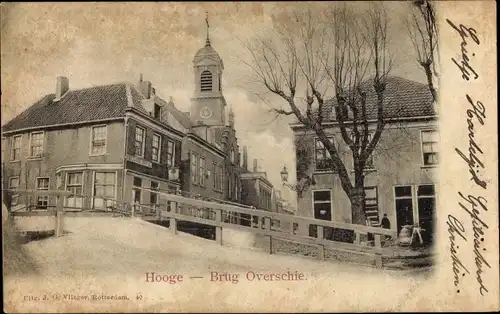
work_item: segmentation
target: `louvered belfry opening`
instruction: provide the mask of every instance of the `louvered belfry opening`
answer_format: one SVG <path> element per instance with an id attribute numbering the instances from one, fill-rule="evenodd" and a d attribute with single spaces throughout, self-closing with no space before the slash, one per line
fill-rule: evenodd
<path id="1" fill-rule="evenodd" d="M 212 91 L 212 84 L 213 86 L 212 79 L 212 73 L 209 71 L 203 71 L 201 74 L 201 83 L 200 85 L 202 93 L 204 91 Z"/>

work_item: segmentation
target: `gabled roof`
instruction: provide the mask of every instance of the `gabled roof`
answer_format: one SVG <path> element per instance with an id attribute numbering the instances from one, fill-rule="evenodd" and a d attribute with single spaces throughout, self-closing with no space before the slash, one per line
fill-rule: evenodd
<path id="1" fill-rule="evenodd" d="M 22 129 L 83 122 L 124 117 L 126 109 L 128 105 L 127 88 L 130 88 L 131 100 L 131 106 L 142 112 L 146 112 L 140 103 L 143 97 L 137 89 L 130 84 L 123 83 L 110 85 L 98 86 L 77 90 L 70 90 L 58 101 L 54 101 L 56 94 L 48 94 L 6 124 L 2 128 L 2 132 L 13 131 Z"/>
<path id="2" fill-rule="evenodd" d="M 404 118 L 423 117 L 436 116 L 435 107 L 431 94 L 427 85 L 399 77 L 388 77 L 387 84 L 384 93 L 384 98 L 383 102 L 385 118 Z M 367 93 L 366 97 L 367 115 L 368 120 L 377 120 L 377 96 L 373 87 L 373 83 L 370 79 L 361 84 L 361 89 Z M 337 102 L 335 98 L 326 101 L 322 109 L 324 121 L 336 121 L 335 107 Z M 356 105 L 361 108 L 360 103 Z M 351 113 L 349 112 L 351 118 Z"/>
<path id="3" fill-rule="evenodd" d="M 172 100 L 168 102 L 163 99 L 159 97 L 155 97 L 155 102 L 170 113 L 183 127 L 189 130 L 192 126 L 193 125 L 191 120 L 188 115 L 176 108 Z"/>

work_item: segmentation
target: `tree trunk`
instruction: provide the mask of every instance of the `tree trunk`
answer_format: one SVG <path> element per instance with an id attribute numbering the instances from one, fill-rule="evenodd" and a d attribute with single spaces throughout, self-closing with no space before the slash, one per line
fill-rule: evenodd
<path id="1" fill-rule="evenodd" d="M 355 187 L 351 189 L 350 201 L 351 199 L 352 222 L 353 224 L 366 225 L 366 217 L 364 208 L 365 202 L 364 187 Z"/>
<path id="2" fill-rule="evenodd" d="M 424 65 L 423 65 L 426 75 L 429 89 L 433 98 L 433 102 L 437 102 L 437 96 L 438 98 L 437 92 L 434 86 L 433 81 L 433 75 L 431 69 L 431 64 L 429 63 Z"/>

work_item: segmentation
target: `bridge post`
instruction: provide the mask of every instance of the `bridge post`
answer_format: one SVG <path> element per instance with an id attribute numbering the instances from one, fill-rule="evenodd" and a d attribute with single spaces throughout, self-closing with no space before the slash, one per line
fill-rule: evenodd
<path id="1" fill-rule="evenodd" d="M 55 236 L 57 237 L 62 236 L 63 232 L 63 197 L 57 195 L 56 200 L 57 205 L 56 210 L 56 214 L 55 221 L 56 219 L 55 230 Z"/>
<path id="2" fill-rule="evenodd" d="M 319 241 L 318 252 L 318 259 L 323 260 L 325 260 L 325 251 L 324 246 L 322 243 L 324 239 L 324 227 L 320 225 L 318 225 L 317 228 L 317 237 Z"/>
<path id="3" fill-rule="evenodd" d="M 170 217 L 169 227 L 171 231 L 172 231 L 174 235 L 177 234 L 177 219 L 173 216 Z M 170 201 L 170 207 L 172 215 L 177 213 L 177 204 L 176 202 Z"/>
<path id="4" fill-rule="evenodd" d="M 216 218 L 215 216 L 216 226 L 215 228 L 216 232 L 216 243 L 222 245 L 223 245 L 222 236 L 222 210 L 220 209 L 216 209 Z"/>
<path id="5" fill-rule="evenodd" d="M 361 237 L 359 232 L 355 232 L 355 241 L 354 243 L 359 245 L 361 242 Z"/>
<path id="6" fill-rule="evenodd" d="M 153 205 L 156 211 L 156 217 L 159 222 L 161 219 L 161 207 L 157 204 L 155 204 Z"/>
<path id="7" fill-rule="evenodd" d="M 376 253 L 375 258 L 375 263 L 377 268 L 382 268 L 382 256 L 380 253 Z M 381 241 L 381 236 L 380 234 L 376 234 L 375 233 L 374 238 L 375 247 L 380 248 L 382 248 Z"/>
<path id="8" fill-rule="evenodd" d="M 264 227 L 267 232 L 271 231 L 271 218 L 269 217 L 265 217 L 264 220 Z M 269 235 L 268 241 L 269 249 L 269 254 L 273 254 L 272 243 L 272 235 Z"/>

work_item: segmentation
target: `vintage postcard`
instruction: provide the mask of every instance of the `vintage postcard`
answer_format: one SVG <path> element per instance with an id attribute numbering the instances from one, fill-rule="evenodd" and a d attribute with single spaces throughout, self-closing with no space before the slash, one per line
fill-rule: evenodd
<path id="1" fill-rule="evenodd" d="M 3 310 L 8 313 L 135 312 L 361 312 L 500 311 L 498 203 L 496 9 L 494 1 L 413 1 L 291 2 L 1 3 L 1 18 Z"/>

